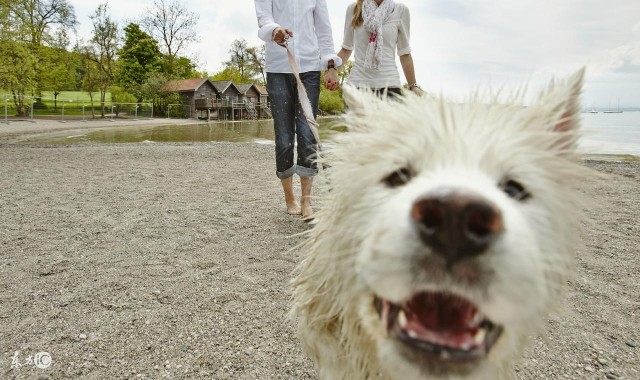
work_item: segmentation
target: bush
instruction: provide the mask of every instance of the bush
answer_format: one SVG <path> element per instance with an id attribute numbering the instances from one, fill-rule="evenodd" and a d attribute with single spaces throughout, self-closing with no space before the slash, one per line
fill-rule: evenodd
<path id="1" fill-rule="evenodd" d="M 341 114 L 344 110 L 345 106 L 344 102 L 342 98 L 342 91 L 331 91 L 324 89 L 324 86 L 322 86 L 319 99 L 319 109 L 324 112 L 332 115 Z"/>

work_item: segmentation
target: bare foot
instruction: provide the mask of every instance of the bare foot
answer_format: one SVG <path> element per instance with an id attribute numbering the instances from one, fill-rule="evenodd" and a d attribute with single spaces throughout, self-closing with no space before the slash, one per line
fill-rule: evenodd
<path id="1" fill-rule="evenodd" d="M 304 202 L 304 199 L 302 205 L 301 209 L 301 213 L 304 220 L 313 220 L 314 216 L 313 215 L 313 211 L 310 202 Z"/>
<path id="2" fill-rule="evenodd" d="M 300 205 L 296 202 L 294 201 L 292 202 L 287 202 L 287 210 L 288 214 L 293 215 L 300 215 L 302 212 Z"/>
<path id="3" fill-rule="evenodd" d="M 313 177 L 309 177 L 301 176 L 301 212 L 302 216 L 305 221 L 309 221 L 313 220 L 313 211 L 311 205 L 311 193 L 312 183 Z"/>
<path id="4" fill-rule="evenodd" d="M 285 197 L 285 201 L 287 208 L 287 212 L 291 215 L 301 215 L 301 208 L 296 199 L 293 190 L 293 186 L 292 177 L 288 177 L 288 178 L 280 180 L 282 185 Z"/>

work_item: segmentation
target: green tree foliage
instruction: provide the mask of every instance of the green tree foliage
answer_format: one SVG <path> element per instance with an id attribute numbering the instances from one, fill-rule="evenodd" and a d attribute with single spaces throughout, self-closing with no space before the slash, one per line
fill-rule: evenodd
<path id="1" fill-rule="evenodd" d="M 142 90 L 143 98 L 147 101 L 152 102 L 155 114 L 162 114 L 166 115 L 169 104 L 173 104 L 182 103 L 182 99 L 178 93 L 163 91 L 168 81 L 167 77 L 160 73 L 153 73 L 142 86 Z"/>
<path id="2" fill-rule="evenodd" d="M 65 49 L 68 45 L 68 38 L 64 30 L 58 30 L 55 42 L 51 47 L 43 46 L 38 49 L 39 53 L 40 68 L 39 83 L 40 81 L 39 89 L 52 91 L 54 95 L 54 110 L 57 110 L 57 97 L 62 91 L 74 89 L 75 79 L 75 72 L 72 68 L 77 67 L 78 64 L 76 55 L 70 53 Z"/>
<path id="3" fill-rule="evenodd" d="M 162 60 L 162 56 L 156 40 L 140 29 L 136 23 L 131 23 L 124 28 L 125 35 L 123 47 L 119 50 L 118 72 L 117 70 L 116 82 L 139 100 L 137 101 L 142 101 L 142 91 L 141 87 L 146 81 L 150 75 L 161 70 Z"/>
<path id="4" fill-rule="evenodd" d="M 101 116 L 104 117 L 105 98 L 108 90 L 111 85 L 115 75 L 116 57 L 118 46 L 118 28 L 117 24 L 108 13 L 108 3 L 104 3 L 99 5 L 92 16 L 90 16 L 93 23 L 93 33 L 91 41 L 91 53 L 90 58 L 97 64 L 98 68 L 101 111 Z"/>
<path id="5" fill-rule="evenodd" d="M 164 56 L 163 72 L 171 78 L 174 79 L 185 79 L 197 77 L 202 77 L 196 70 L 196 66 L 189 58 L 183 57 L 179 57 L 172 59 L 168 56 Z"/>
<path id="6" fill-rule="evenodd" d="M 76 52 L 79 59 L 79 66 L 78 70 L 81 78 L 81 89 L 87 92 L 90 99 L 92 118 L 95 118 L 94 97 L 95 93 L 98 91 L 99 85 L 100 71 L 98 65 L 95 61 L 94 56 L 94 51 L 90 45 L 78 45 L 76 48 Z"/>
<path id="7" fill-rule="evenodd" d="M 260 47 L 251 47 L 247 48 L 247 52 L 249 56 L 249 66 L 253 74 L 254 78 L 258 77 L 258 84 L 262 85 L 266 85 L 265 59 L 265 45 L 261 45 Z"/>
<path id="8" fill-rule="evenodd" d="M 119 103 L 135 103 L 140 101 L 134 95 L 128 92 L 124 88 L 117 86 L 111 86 L 110 90 L 111 96 L 111 101 Z"/>
<path id="9" fill-rule="evenodd" d="M 37 62 L 36 57 L 26 44 L 8 40 L 0 41 L 0 50 L 3 54 L 0 54 L 0 88 L 8 89 L 11 94 L 11 98 L 17 110 L 19 116 L 26 116 L 27 110 L 27 100 L 26 96 L 32 92 L 36 85 L 36 66 Z M 32 106 L 29 103 L 28 107 Z"/>
<path id="10" fill-rule="evenodd" d="M 211 76 L 210 79 L 214 81 L 228 80 L 237 83 L 251 83 L 251 81 L 243 77 L 237 68 L 228 66 L 221 71 Z"/>

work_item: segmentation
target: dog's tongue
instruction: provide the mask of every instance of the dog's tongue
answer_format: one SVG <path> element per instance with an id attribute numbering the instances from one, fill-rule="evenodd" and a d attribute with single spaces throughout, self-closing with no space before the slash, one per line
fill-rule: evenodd
<path id="1" fill-rule="evenodd" d="M 481 342 L 478 338 L 481 319 L 475 306 L 462 298 L 447 294 L 437 293 L 420 293 L 407 302 L 403 307 L 406 318 L 401 324 L 401 329 L 412 338 L 452 348 L 468 350 L 477 346 Z"/>

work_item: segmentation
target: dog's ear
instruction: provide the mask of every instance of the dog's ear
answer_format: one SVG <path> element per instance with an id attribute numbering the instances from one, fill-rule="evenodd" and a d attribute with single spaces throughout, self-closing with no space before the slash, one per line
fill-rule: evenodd
<path id="1" fill-rule="evenodd" d="M 580 126 L 581 98 L 583 80 L 585 72 L 583 67 L 567 79 L 559 82 L 552 81 L 549 86 L 548 90 L 541 95 L 537 103 L 531 107 L 531 112 L 543 112 L 547 117 L 546 127 L 551 131 L 558 133 L 553 147 L 562 151 L 567 150 L 573 150 L 577 144 L 578 136 L 578 130 Z"/>
<path id="2" fill-rule="evenodd" d="M 575 129 L 579 127 L 579 117 L 581 105 L 580 100 L 582 91 L 582 87 L 585 70 L 586 69 L 582 68 L 571 76 L 571 77 L 562 84 L 559 96 L 565 99 L 556 106 L 561 116 L 557 123 L 553 126 L 553 130 L 557 132 L 567 132 Z"/>

